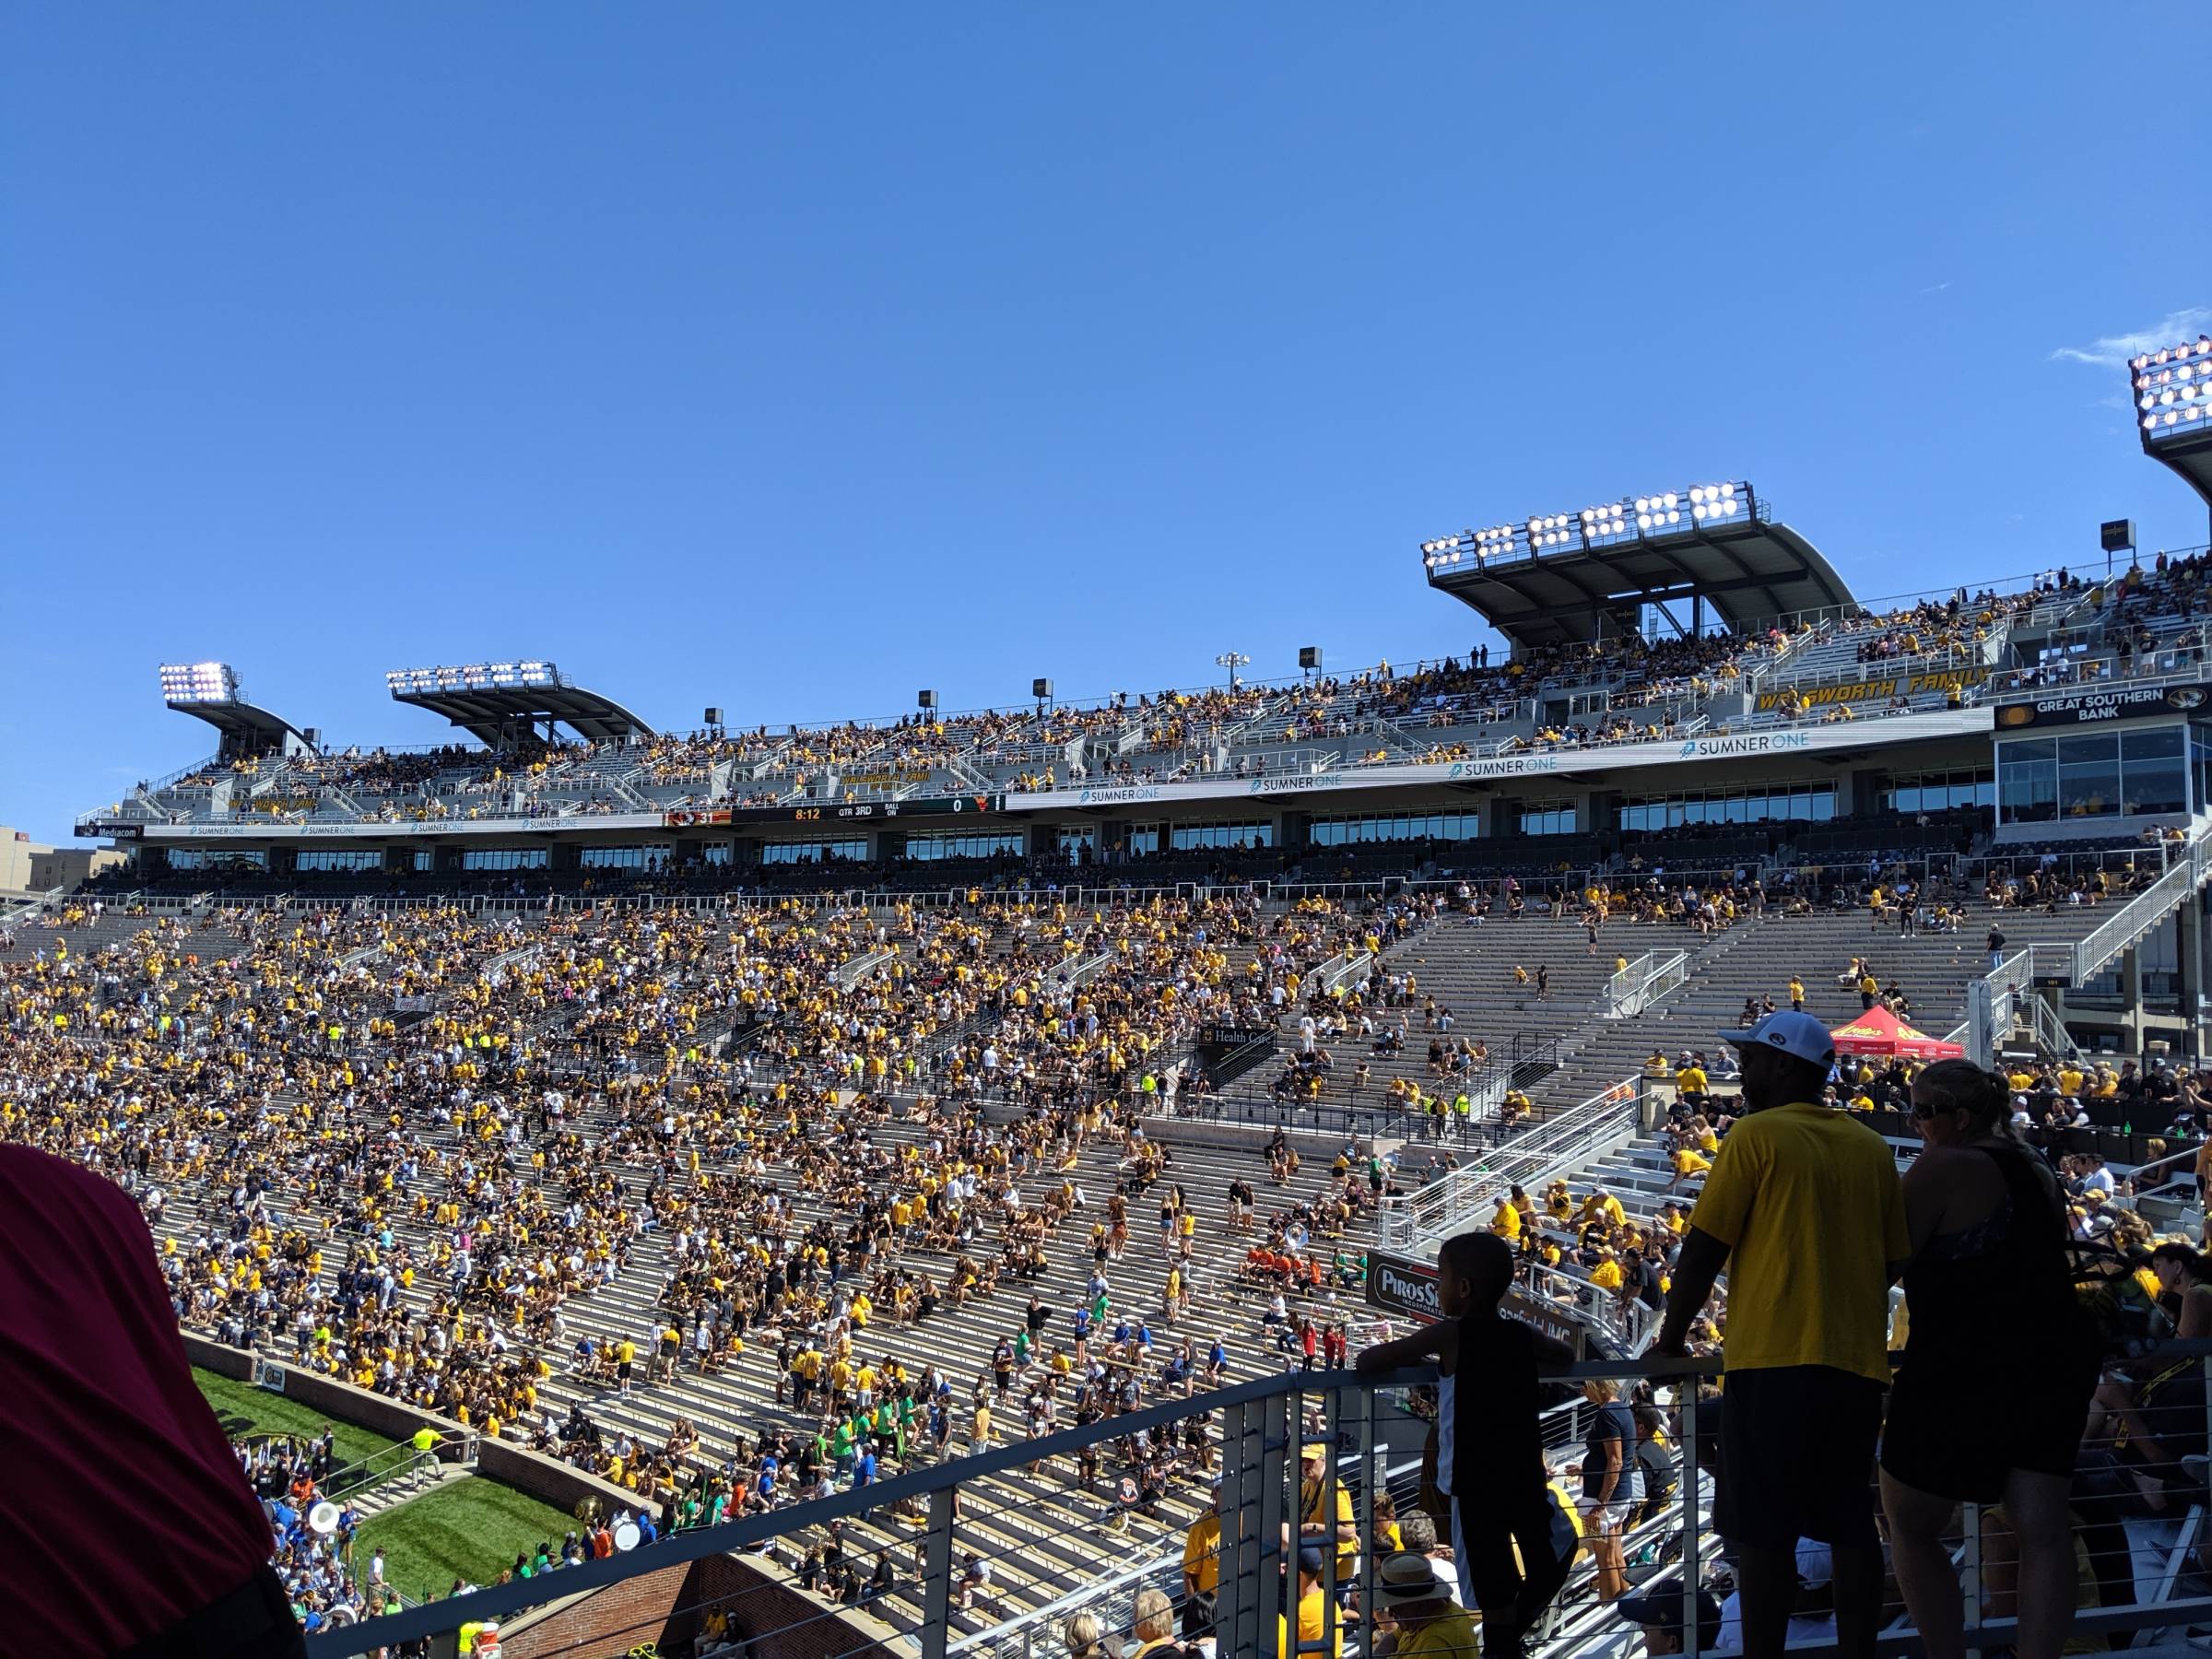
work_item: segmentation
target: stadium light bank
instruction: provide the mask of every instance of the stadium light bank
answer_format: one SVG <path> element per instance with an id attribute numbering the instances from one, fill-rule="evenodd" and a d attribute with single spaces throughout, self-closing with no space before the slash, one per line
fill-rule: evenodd
<path id="1" fill-rule="evenodd" d="M 163 664 L 158 668 L 164 702 L 171 706 L 234 703 L 240 700 L 240 679 L 234 668 L 226 663 L 210 661 L 189 664 Z"/>
<path id="2" fill-rule="evenodd" d="M 1471 559 L 1477 566 L 1512 557 L 1535 557 L 1569 551 L 1594 552 L 1616 545 L 1696 535 L 1708 527 L 1754 517 L 1754 494 L 1747 481 L 1700 485 L 1587 507 L 1575 513 L 1555 513 L 1480 530 L 1469 530 L 1420 543 L 1424 565 L 1432 574 Z"/>
<path id="3" fill-rule="evenodd" d="M 394 695 L 559 687 L 565 685 L 555 664 L 542 660 L 522 660 L 393 670 L 386 674 L 387 686 Z"/>

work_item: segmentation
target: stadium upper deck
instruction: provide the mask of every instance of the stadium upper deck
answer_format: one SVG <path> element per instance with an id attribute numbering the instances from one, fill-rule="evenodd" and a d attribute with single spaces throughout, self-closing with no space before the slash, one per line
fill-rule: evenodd
<path id="1" fill-rule="evenodd" d="M 1710 827 L 1770 827 L 1760 854 L 1804 827 L 1842 819 L 1883 841 L 1884 828 L 1963 809 L 2002 841 L 2129 836 L 2212 809 L 2212 717 L 2206 716 L 2204 552 L 2192 549 L 2094 582 L 2053 571 L 1983 591 L 1746 618 L 1733 594 L 1796 593 L 1668 556 L 1740 620 L 1739 631 L 1690 630 L 1622 633 L 1618 607 L 1598 619 L 1594 640 L 1525 640 L 1497 664 L 1485 650 L 1442 662 L 1061 705 L 1042 680 L 1031 706 L 778 729 L 714 725 L 670 735 L 536 661 L 394 673 L 394 699 L 441 714 L 475 740 L 422 748 L 345 747 L 244 703 L 226 665 L 165 669 L 168 699 L 223 732 L 219 753 L 80 818 L 76 831 L 140 847 L 143 876 L 207 867 L 339 876 L 580 869 L 643 872 L 822 862 L 883 867 L 1000 860 L 1103 865 L 1221 852 L 1346 855 L 1402 842 L 1487 867 L 1588 865 L 1622 853 L 1624 838 Z M 1559 535 L 1576 546 L 1486 544 L 1474 556 L 1492 582 L 1509 566 L 1592 558 L 1617 525 Z M 1423 544 L 1429 571 L 1460 556 Z"/>

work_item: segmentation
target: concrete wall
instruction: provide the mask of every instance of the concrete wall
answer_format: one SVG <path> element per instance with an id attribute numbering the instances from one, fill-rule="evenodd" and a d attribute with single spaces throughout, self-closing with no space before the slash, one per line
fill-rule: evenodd
<path id="1" fill-rule="evenodd" d="M 735 1629 L 747 1637 L 775 1636 L 759 1650 L 796 1659 L 843 1659 L 849 1655 L 893 1659 L 895 1631 L 879 1620 L 806 1593 L 785 1569 L 761 1556 L 734 1554 L 678 1564 L 520 1616 L 502 1630 L 502 1647 L 509 1659 L 548 1659 L 555 1654 L 621 1653 L 650 1639 L 670 1648 L 690 1641 L 707 1604 L 725 1598 Z M 284 1396 L 339 1419 L 403 1440 L 426 1424 L 441 1436 L 441 1456 L 455 1460 L 468 1433 L 459 1424 L 340 1381 L 288 1367 L 185 1331 L 182 1339 L 191 1363 L 226 1377 L 251 1382 L 259 1374 L 283 1372 Z M 638 1496 L 526 1448 L 478 1437 L 478 1473 L 570 1512 L 587 1496 L 610 1508 L 639 1508 Z"/>
<path id="2" fill-rule="evenodd" d="M 891 1628 L 865 1614 L 841 1608 L 800 1589 L 785 1571 L 756 1556 L 730 1554 L 645 1573 L 501 1630 L 504 1659 L 545 1659 L 621 1653 L 650 1639 L 665 1651 L 679 1651 L 691 1641 L 708 1607 L 720 1602 L 729 1616 L 734 1632 L 748 1641 L 754 1653 L 787 1659 L 891 1659 L 899 1653 Z"/>
<path id="3" fill-rule="evenodd" d="M 440 1456 L 446 1461 L 457 1461 L 471 1432 L 456 1422 L 335 1379 L 273 1362 L 186 1331 L 183 1340 L 191 1363 L 237 1380 L 253 1381 L 259 1369 L 283 1372 L 283 1395 L 331 1417 L 404 1441 L 426 1425 L 441 1437 Z M 568 1513 L 587 1497 L 596 1499 L 608 1510 L 644 1507 L 640 1496 L 547 1456 L 505 1441 L 478 1437 L 477 1467 L 480 1475 L 521 1490 Z"/>

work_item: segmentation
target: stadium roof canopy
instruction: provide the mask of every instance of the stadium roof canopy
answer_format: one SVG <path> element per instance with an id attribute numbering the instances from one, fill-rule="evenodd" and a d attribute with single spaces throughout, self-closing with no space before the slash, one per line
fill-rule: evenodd
<path id="1" fill-rule="evenodd" d="M 518 737 L 539 733 L 550 738 L 556 726 L 564 725 L 589 742 L 613 741 L 652 735 L 654 729 L 616 701 L 571 683 L 552 663 L 534 660 L 391 671 L 386 681 L 394 700 L 426 709 L 466 730 L 491 747 L 509 747 Z"/>
<path id="2" fill-rule="evenodd" d="M 1430 585 L 1462 599 L 1517 645 L 1534 647 L 1592 641 L 1617 628 L 1620 614 L 1646 605 L 1690 604 L 1700 623 L 1706 605 L 1732 629 L 1786 615 L 1851 606 L 1854 597 L 1827 559 L 1793 529 L 1771 523 L 1769 509 L 1745 482 L 1692 487 L 1423 542 L 1421 556 Z"/>
<path id="3" fill-rule="evenodd" d="M 220 733 L 218 754 L 226 761 L 313 746 L 313 733 L 297 726 L 271 712 L 242 700 L 237 671 L 227 663 L 210 661 L 195 663 L 165 663 L 159 669 L 164 701 L 172 709 L 206 721 Z"/>
<path id="4" fill-rule="evenodd" d="M 2212 336 L 2200 335 L 2197 339 L 2132 359 L 2129 367 L 2139 434 L 2145 452 L 2180 475 L 2208 504 L 2212 504 Z"/>

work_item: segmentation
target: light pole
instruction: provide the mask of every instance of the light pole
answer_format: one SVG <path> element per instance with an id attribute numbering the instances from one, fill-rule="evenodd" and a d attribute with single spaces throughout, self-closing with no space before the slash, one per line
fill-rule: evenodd
<path id="1" fill-rule="evenodd" d="M 1229 687 L 1232 693 L 1239 688 L 1239 672 L 1241 667 L 1249 665 L 1252 660 L 1248 654 L 1230 650 L 1217 656 L 1214 660 L 1217 665 L 1225 668 L 1229 675 Z"/>

